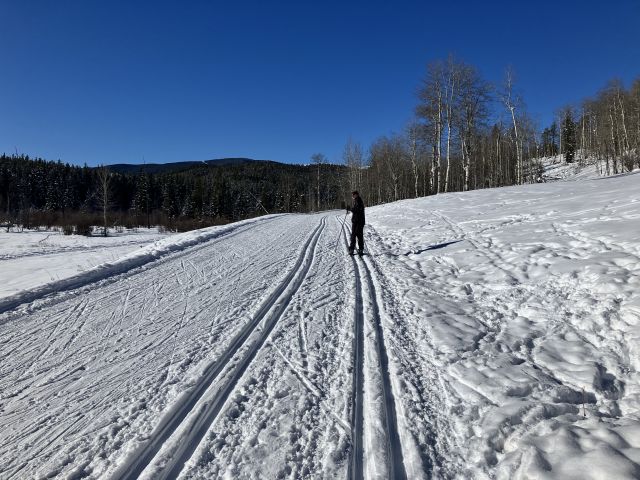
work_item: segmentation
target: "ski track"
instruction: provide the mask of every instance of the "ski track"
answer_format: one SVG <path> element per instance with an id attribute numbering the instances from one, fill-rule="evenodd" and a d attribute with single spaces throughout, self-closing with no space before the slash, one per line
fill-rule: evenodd
<path id="1" fill-rule="evenodd" d="M 352 437 L 351 460 L 349 464 L 349 470 L 348 477 L 351 479 L 360 479 L 364 478 L 363 458 L 364 454 L 363 442 L 364 436 L 364 396 L 365 392 L 364 381 L 364 316 L 362 296 L 362 286 L 361 277 L 359 271 L 355 276 L 354 328 L 353 337 L 354 337 L 353 358 L 353 387 L 352 392 L 353 402 L 351 423 L 352 421 Z M 357 272 L 357 260 L 351 257 L 352 268 Z"/>
<path id="2" fill-rule="evenodd" d="M 191 457 L 209 428 L 233 391 L 236 385 L 263 345 L 297 289 L 303 281 L 313 259 L 316 244 L 325 224 L 325 217 L 312 233 L 293 268 L 276 289 L 265 301 L 249 323 L 244 327 L 217 361 L 206 368 L 203 375 L 178 406 L 173 406 L 171 414 L 165 418 L 146 442 L 143 448 L 133 454 L 134 461 L 126 464 L 121 468 L 122 474 L 116 472 L 115 479 L 135 479 L 140 475 L 169 438 L 180 427 L 183 432 L 172 443 L 171 460 L 164 465 L 160 471 L 154 471 L 153 478 L 162 479 L 170 479 L 177 478 L 187 461 Z M 203 398 L 210 386 L 229 364 L 233 364 L 227 374 L 228 380 L 208 398 Z M 246 342 L 261 323 L 264 323 L 257 339 L 250 343 Z M 188 424 L 182 428 L 181 423 L 186 420 Z"/>
<path id="3" fill-rule="evenodd" d="M 354 320 L 349 312 L 353 307 L 352 287 L 347 279 L 353 275 L 347 263 L 335 257 L 336 222 L 327 222 L 327 227 L 318 240 L 316 251 L 307 273 L 262 349 L 257 352 L 253 361 L 182 473 L 181 478 L 205 479 L 222 477 L 243 478 L 343 478 L 347 472 L 350 444 L 351 334 Z"/>
<path id="4" fill-rule="evenodd" d="M 382 477 L 392 479 L 407 479 L 404 463 L 396 410 L 396 399 L 393 392 L 389 362 L 389 353 L 386 346 L 377 295 L 368 258 L 363 257 L 356 259 L 355 255 L 350 258 L 354 268 L 356 296 L 354 318 L 354 335 L 355 341 L 354 360 L 353 437 L 349 477 L 354 479 Z M 372 428 L 367 430 L 364 425 L 364 417 L 369 417 L 373 412 L 363 412 L 371 403 L 371 398 L 367 399 L 366 392 L 373 390 L 379 385 L 372 385 L 371 375 L 363 372 L 365 343 L 371 349 L 375 347 L 375 353 L 368 352 L 377 358 L 372 362 L 376 364 L 381 380 L 379 387 L 382 398 L 382 426 L 377 431 L 378 435 L 383 436 L 384 450 L 383 459 L 376 458 L 375 452 L 366 452 L 381 439 L 365 438 L 374 434 Z M 372 342 L 365 342 L 364 335 L 364 322 L 371 324 L 376 339 Z M 384 464 L 384 472 L 380 472 L 375 463 L 381 460 Z M 363 292 L 367 302 L 363 302 Z M 349 239 L 345 231 L 345 240 Z"/>
<path id="5" fill-rule="evenodd" d="M 71 277 L 56 280 L 52 278 L 52 282 L 19 293 L 5 298 L 0 298 L 0 325 L 4 322 L 28 312 L 47 307 L 68 298 L 68 295 L 78 294 L 108 283 L 117 282 L 126 277 L 137 274 L 140 270 L 144 270 L 166 262 L 170 262 L 185 255 L 189 255 L 203 249 L 207 249 L 218 242 L 227 240 L 243 233 L 251 232 L 256 223 L 261 224 L 269 223 L 275 220 L 277 216 L 229 227 L 210 238 L 161 255 L 151 254 L 149 258 L 142 257 L 134 259 L 127 264 L 122 265 L 114 264 L 102 271 L 96 268 Z"/>
<path id="6" fill-rule="evenodd" d="M 233 237 L 199 246 L 111 281 L 98 284 L 89 292 L 69 291 L 65 298 L 23 313 L 11 312 L 1 319 L 0 354 L 5 359 L 0 366 L 0 419 L 4 428 L 0 432 L 0 478 L 11 478 L 27 470 L 45 476 L 68 472 L 74 458 L 86 458 L 95 474 L 108 471 L 120 455 L 151 432 L 152 412 L 167 409 L 181 391 L 190 389 L 195 373 L 220 356 L 232 338 L 256 310 L 265 294 L 270 294 L 289 269 L 292 259 L 289 252 L 299 250 L 306 227 L 312 219 L 285 216 L 244 231 Z M 179 261 L 186 258 L 208 273 L 207 281 L 192 268 L 182 269 Z M 48 441 L 58 430 L 57 425 L 65 425 L 63 432 L 56 433 L 67 439 L 62 448 Z M 282 253 L 265 255 L 271 246 L 263 244 L 265 237 L 280 246 Z M 226 260 L 235 250 L 241 260 L 230 265 Z M 64 417 L 75 417 L 77 411 L 84 413 L 69 426 Z M 26 448 L 19 461 L 11 452 Z M 220 288 L 225 294 L 218 296 L 205 293 Z M 180 330 L 168 327 L 181 321 Z M 110 457 L 103 459 L 103 451 L 111 451 Z M 217 312 L 217 318 L 210 318 L 211 312 Z M 189 298 L 199 298 L 199 303 L 192 302 Z M 35 450 L 28 445 L 42 445 Z M 15 344 L 25 347 L 16 351 Z"/>

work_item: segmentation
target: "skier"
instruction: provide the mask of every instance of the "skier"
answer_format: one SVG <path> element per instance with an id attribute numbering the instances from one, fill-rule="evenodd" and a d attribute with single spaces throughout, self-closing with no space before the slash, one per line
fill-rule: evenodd
<path id="1" fill-rule="evenodd" d="M 356 243 L 356 237 L 358 241 L 358 254 L 362 256 L 364 249 L 363 229 L 365 224 L 365 207 L 362 199 L 359 195 L 358 191 L 352 191 L 353 203 L 351 207 L 347 207 L 347 211 L 352 212 L 352 226 L 349 250 L 349 254 L 353 256 Z"/>

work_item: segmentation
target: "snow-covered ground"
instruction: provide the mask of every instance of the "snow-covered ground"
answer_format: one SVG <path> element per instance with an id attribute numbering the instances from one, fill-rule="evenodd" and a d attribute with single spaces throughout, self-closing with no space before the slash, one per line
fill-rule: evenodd
<path id="1" fill-rule="evenodd" d="M 168 235 L 155 229 L 120 232 L 111 231 L 107 237 L 101 236 L 87 237 L 78 235 L 64 236 L 61 231 L 44 231 L 28 230 L 7 232 L 5 228 L 0 230 L 0 299 L 9 296 L 79 274 L 106 262 L 112 262 L 144 246 Z"/>
<path id="2" fill-rule="evenodd" d="M 416 392 L 438 392 L 437 401 L 429 397 L 430 408 L 409 408 L 410 428 L 416 438 L 437 418 L 436 453 L 442 455 L 443 477 L 457 474 L 477 478 L 496 473 L 499 478 L 637 478 L 640 472 L 640 344 L 640 173 L 616 177 L 452 194 L 378 207 L 368 216 L 373 225 L 371 247 L 380 271 L 388 279 L 391 302 L 397 302 L 397 328 L 390 329 L 391 335 L 406 328 L 406 344 L 415 345 L 415 354 L 398 363 L 398 376 L 405 379 L 407 403 Z M 423 364 L 430 373 L 421 376 L 407 374 L 409 364 Z M 429 457 L 429 448 L 423 450 L 423 457 Z"/>
<path id="3" fill-rule="evenodd" d="M 355 259 L 345 255 L 341 212 L 274 216 L 168 237 L 59 281 L 54 277 L 9 295 L 0 322 L 0 478 L 502 478 L 638 478 L 640 474 L 640 296 L 640 173 L 614 177 L 441 195 L 368 208 L 365 234 L 370 255 Z M 1 284 L 20 273 L 18 262 L 0 270 Z M 13 255 L 2 243 L 0 258 Z"/>
<path id="4" fill-rule="evenodd" d="M 540 162 L 543 167 L 543 172 L 542 176 L 544 181 L 571 180 L 577 181 L 591 179 L 601 178 L 605 173 L 605 162 L 592 157 L 581 159 L 582 152 L 578 151 L 576 155 L 576 160 L 572 163 L 565 163 L 564 154 L 547 157 L 543 157 L 533 160 Z"/>

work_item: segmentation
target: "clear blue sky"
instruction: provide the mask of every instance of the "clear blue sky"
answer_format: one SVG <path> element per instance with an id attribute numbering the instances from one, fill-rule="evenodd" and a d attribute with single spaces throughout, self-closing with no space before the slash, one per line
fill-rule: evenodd
<path id="1" fill-rule="evenodd" d="M 640 75 L 640 0 L 535 1 L 456 1 L 266 2 L 220 1 L 0 0 L 0 152 L 16 152 L 79 164 L 163 162 L 238 156 L 305 163 L 314 152 L 323 152 L 331 161 L 340 162 L 342 149 L 349 136 L 367 147 L 375 137 L 402 129 L 413 113 L 416 92 L 428 62 L 446 57 L 448 53 L 477 66 L 488 80 L 499 82 L 507 65 L 512 65 L 529 111 L 545 126 L 556 108 L 592 95 L 614 76 L 626 82 Z"/>

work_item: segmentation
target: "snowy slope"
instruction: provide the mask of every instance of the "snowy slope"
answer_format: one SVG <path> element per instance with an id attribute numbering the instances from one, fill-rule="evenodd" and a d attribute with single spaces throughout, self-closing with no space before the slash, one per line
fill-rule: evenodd
<path id="1" fill-rule="evenodd" d="M 406 360 L 398 354 L 398 374 L 407 378 L 406 404 L 426 391 L 439 393 L 425 402 L 441 408 L 410 408 L 410 428 L 416 438 L 436 420 L 438 431 L 448 433 L 436 437 L 436 453 L 442 452 L 443 477 L 461 473 L 464 477 L 482 478 L 496 472 L 499 478 L 638 478 L 640 454 L 640 392 L 638 339 L 640 315 L 640 179 L 639 173 L 615 178 L 520 187 L 446 195 L 383 206 L 367 217 L 373 222 L 371 248 L 390 285 L 392 298 L 399 299 L 396 331 L 406 330 L 406 340 L 398 335 L 398 342 L 416 349 Z M 424 366 L 429 372 L 419 376 L 405 373 L 411 364 Z M 425 457 L 430 455 L 430 448 L 420 447 Z"/>
<path id="2" fill-rule="evenodd" d="M 640 174 L 596 180 L 584 180 L 443 195 L 368 208 L 365 234 L 370 255 L 356 259 L 345 255 L 341 212 L 268 217 L 168 238 L 76 276 L 14 295 L 0 318 L 0 478 L 533 478 L 636 478 L 640 471 L 640 354 L 638 344 L 640 313 Z"/>
<path id="3" fill-rule="evenodd" d="M 576 155 L 576 161 L 572 163 L 566 163 L 563 155 L 558 155 L 533 159 L 533 163 L 539 163 L 543 166 L 542 180 L 547 181 L 570 180 L 579 181 L 597 179 L 606 176 L 606 160 L 599 159 L 594 157 L 582 158 L 582 154 L 579 150 Z"/>

